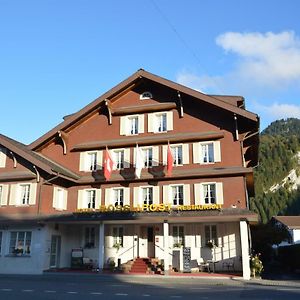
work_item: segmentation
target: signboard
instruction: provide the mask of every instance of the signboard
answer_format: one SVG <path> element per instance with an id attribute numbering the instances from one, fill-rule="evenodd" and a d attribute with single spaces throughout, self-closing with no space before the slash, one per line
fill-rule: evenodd
<path id="1" fill-rule="evenodd" d="M 190 273 L 191 271 L 191 248 L 189 247 L 183 247 L 183 272 Z"/>

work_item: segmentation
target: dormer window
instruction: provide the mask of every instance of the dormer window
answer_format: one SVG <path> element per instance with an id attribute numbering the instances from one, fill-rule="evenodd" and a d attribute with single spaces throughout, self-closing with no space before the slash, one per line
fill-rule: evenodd
<path id="1" fill-rule="evenodd" d="M 5 148 L 1 148 L 0 146 L 0 168 L 4 168 L 6 163 L 6 150 Z"/>
<path id="2" fill-rule="evenodd" d="M 140 96 L 140 100 L 152 99 L 152 97 L 153 97 L 151 92 L 147 91 L 143 92 Z"/>

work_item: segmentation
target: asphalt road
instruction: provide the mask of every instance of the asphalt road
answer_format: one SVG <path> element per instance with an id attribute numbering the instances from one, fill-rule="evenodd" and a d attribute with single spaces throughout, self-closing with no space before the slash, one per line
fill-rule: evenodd
<path id="1" fill-rule="evenodd" d="M 57 300 L 98 299 L 102 300 L 115 299 L 170 299 L 219 299 L 228 299 L 232 300 L 239 299 L 261 299 L 266 300 L 281 299 L 300 299 L 300 285 L 296 286 L 290 285 L 265 285 L 252 282 L 246 282 L 231 280 L 223 280 L 196 278 L 144 277 L 122 276 L 84 275 L 47 274 L 39 276 L 10 276 L 0 275 L 0 300 L 10 300 L 14 299 L 31 300 L 41 299 L 50 300 Z"/>

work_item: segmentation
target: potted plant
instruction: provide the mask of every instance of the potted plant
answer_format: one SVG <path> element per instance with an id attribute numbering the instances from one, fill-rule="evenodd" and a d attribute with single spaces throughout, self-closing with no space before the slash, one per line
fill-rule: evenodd
<path id="1" fill-rule="evenodd" d="M 121 243 L 117 243 L 117 242 L 113 244 L 113 249 L 114 247 L 117 251 L 117 253 L 122 246 L 122 244 Z"/>
<path id="2" fill-rule="evenodd" d="M 180 248 L 182 245 L 182 243 L 178 242 L 177 242 L 173 244 L 173 248 Z"/>
<path id="3" fill-rule="evenodd" d="M 262 262 L 259 257 L 261 255 L 259 254 L 252 254 L 250 258 L 250 264 L 251 276 L 255 278 L 258 277 L 259 279 L 263 270 L 263 266 Z"/>

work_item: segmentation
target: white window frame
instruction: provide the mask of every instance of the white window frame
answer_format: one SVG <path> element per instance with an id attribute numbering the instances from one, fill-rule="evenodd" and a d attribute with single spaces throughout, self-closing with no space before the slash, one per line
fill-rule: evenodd
<path id="1" fill-rule="evenodd" d="M 218 247 L 218 228 L 216 224 L 205 224 L 204 227 L 204 243 L 207 247 L 207 245 L 209 242 Z M 215 237 L 214 235 L 215 232 Z"/>
<path id="2" fill-rule="evenodd" d="M 140 95 L 140 100 L 143 100 L 152 99 L 153 97 L 152 93 L 148 91 L 146 91 L 141 94 Z"/>
<path id="3" fill-rule="evenodd" d="M 86 189 L 85 192 L 85 199 L 86 203 L 85 203 L 87 208 L 90 209 L 96 209 L 96 201 L 97 203 L 96 199 L 97 195 L 96 197 L 96 189 Z"/>
<path id="4" fill-rule="evenodd" d="M 30 231 L 10 231 L 9 253 L 9 254 L 13 254 L 30 255 L 31 251 L 32 236 L 32 232 Z M 12 238 L 13 234 L 16 234 L 16 238 L 14 243 L 11 242 L 13 242 Z M 22 240 L 19 236 L 22 234 L 24 234 L 24 238 Z M 29 239 L 29 247 L 27 243 Z M 30 239 L 27 237 L 30 236 Z"/>
<path id="5" fill-rule="evenodd" d="M 68 209 L 67 208 L 67 196 L 68 192 L 66 189 L 59 187 L 55 186 L 53 190 L 53 208 L 60 211 Z"/>
<path id="6" fill-rule="evenodd" d="M 94 226 L 85 226 L 84 229 L 84 248 L 95 248 L 96 244 L 96 227 Z"/>
<path id="7" fill-rule="evenodd" d="M 5 168 L 6 164 L 6 160 L 7 154 L 6 148 L 0 147 L 0 168 Z"/>
<path id="8" fill-rule="evenodd" d="M 86 189 L 78 190 L 78 194 L 77 207 L 79 209 L 88 209 L 95 210 L 99 209 L 101 201 L 101 189 L 98 189 L 88 188 Z M 94 192 L 95 196 L 95 208 L 91 207 L 89 209 L 89 198 L 88 193 L 91 191 L 96 191 Z"/>
<path id="9" fill-rule="evenodd" d="M 184 226 L 180 225 L 174 225 L 173 224 L 172 229 L 173 247 L 180 245 L 183 246 L 185 245 L 185 230 Z"/>
<path id="10" fill-rule="evenodd" d="M 174 145 L 170 145 L 171 151 L 172 151 L 173 159 L 173 166 L 182 166 L 183 164 L 183 145 L 181 144 L 178 144 Z"/>
<path id="11" fill-rule="evenodd" d="M 184 185 L 183 184 L 180 184 L 176 185 L 170 185 L 172 201 L 172 206 L 184 205 L 185 201 Z M 182 203 L 180 203 L 180 199 L 179 197 L 180 193 L 179 189 L 181 189 L 182 187 Z M 176 190 L 175 193 L 175 199 L 174 196 L 174 189 Z"/>
<path id="12" fill-rule="evenodd" d="M 124 188 L 112 188 L 113 205 L 116 206 L 124 206 L 124 199 L 125 195 Z"/>
<path id="13" fill-rule="evenodd" d="M 121 170 L 125 168 L 125 149 L 116 149 L 111 151 L 113 151 L 113 157 L 114 165 L 113 169 L 116 170 Z"/>
<path id="14" fill-rule="evenodd" d="M 153 167 L 153 147 L 143 147 L 142 149 L 141 147 L 142 154 L 143 152 L 144 168 L 149 168 Z"/>
<path id="15" fill-rule="evenodd" d="M 20 206 L 29 206 L 31 191 L 31 187 L 30 183 L 21 183 L 23 184 L 19 184 L 18 193 L 18 202 Z"/>
<path id="16" fill-rule="evenodd" d="M 102 165 L 103 151 L 99 150 L 92 150 L 94 151 L 89 151 L 81 152 L 80 155 L 80 162 L 79 171 L 88 172 L 94 172 L 102 169 Z M 95 155 L 95 157 L 93 161 L 89 158 L 93 155 Z"/>
<path id="17" fill-rule="evenodd" d="M 160 133 L 167 132 L 167 117 L 168 117 L 166 112 L 161 112 L 163 113 L 157 113 L 155 116 L 155 132 Z"/>
<path id="18" fill-rule="evenodd" d="M 144 115 L 142 114 L 138 114 L 134 115 L 120 116 L 120 135 L 130 136 L 144 133 Z M 132 131 L 132 121 L 133 119 L 136 120 L 135 129 L 136 127 L 137 131 L 136 130 Z"/>
<path id="19" fill-rule="evenodd" d="M 113 247 L 115 246 L 117 248 L 119 246 L 123 247 L 124 241 L 124 227 L 122 226 L 114 226 L 113 228 L 112 226 L 112 231 Z"/>
<path id="20" fill-rule="evenodd" d="M 223 187 L 223 183 L 221 182 L 203 182 L 201 183 L 195 183 L 194 185 L 195 205 L 205 205 L 218 204 L 222 205 L 224 202 L 223 196 L 224 197 L 223 192 L 224 194 Z M 206 185 L 214 185 L 215 187 L 215 203 L 211 203 L 211 201 L 208 203 L 205 202 L 205 191 L 204 186 Z"/>
<path id="21" fill-rule="evenodd" d="M 149 205 L 153 204 L 154 191 L 153 186 L 143 186 L 142 188 L 141 186 L 142 203 L 143 204 Z"/>
<path id="22" fill-rule="evenodd" d="M 190 205 L 190 196 L 191 198 L 190 189 L 190 184 L 185 183 L 183 184 L 178 184 L 164 185 L 162 186 L 163 190 L 163 203 L 166 204 L 174 206 L 177 206 L 181 204 L 179 204 L 175 205 L 173 199 L 173 187 L 178 186 L 183 186 L 183 205 Z"/>
<path id="23" fill-rule="evenodd" d="M 172 131 L 173 129 L 173 112 L 171 111 L 163 111 L 161 112 L 149 113 L 148 116 L 148 132 L 159 133 L 164 133 L 168 131 Z M 165 115 L 165 117 L 166 115 L 165 128 L 161 128 L 161 122 L 160 118 Z"/>
<path id="24" fill-rule="evenodd" d="M 193 161 L 194 163 L 205 164 L 213 164 L 219 162 L 221 162 L 221 148 L 220 141 L 205 141 L 201 142 L 193 143 Z M 209 154 L 208 148 L 203 151 L 203 147 L 210 147 L 208 146 L 212 144 L 213 150 L 212 157 L 213 155 L 212 161 L 208 160 L 205 158 L 207 154 Z"/>
<path id="25" fill-rule="evenodd" d="M 129 130 L 128 135 L 138 135 L 139 131 L 139 120 L 138 116 L 129 116 L 128 119 Z"/>
<path id="26" fill-rule="evenodd" d="M 159 146 L 148 146 L 144 147 L 140 147 L 143 157 L 144 164 L 143 168 L 151 168 L 159 165 Z M 136 161 L 136 151 L 134 151 L 133 156 L 134 163 L 134 167 L 135 167 Z M 151 150 L 152 154 L 152 158 L 150 161 L 149 156 L 149 150 Z"/>
<path id="27" fill-rule="evenodd" d="M 23 182 L 25 183 L 13 184 L 10 187 L 9 205 L 20 206 L 24 206 L 35 205 L 36 203 L 36 197 L 37 183 Z M 28 185 L 30 186 L 29 191 L 29 200 L 27 195 L 26 197 L 27 199 L 27 201 L 25 201 L 29 203 L 23 204 L 22 197 L 22 186 L 26 186 Z"/>
<path id="28" fill-rule="evenodd" d="M 203 188 L 203 195 L 204 203 L 207 204 L 216 204 L 217 192 L 217 190 L 216 183 L 204 183 L 202 184 Z"/>
<path id="29" fill-rule="evenodd" d="M 181 164 L 177 164 L 177 161 L 174 159 L 174 163 L 172 164 L 177 167 L 178 166 L 189 164 L 189 144 L 187 143 L 183 143 L 185 144 L 170 144 L 170 146 L 172 153 L 173 154 L 172 147 L 173 148 L 181 146 L 182 151 L 181 152 Z M 167 161 L 168 145 L 163 145 L 162 147 L 163 161 L 163 165 L 167 165 Z M 174 155 L 173 155 L 173 159 L 174 157 Z"/>

